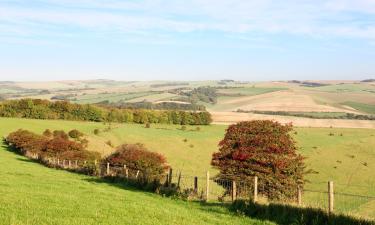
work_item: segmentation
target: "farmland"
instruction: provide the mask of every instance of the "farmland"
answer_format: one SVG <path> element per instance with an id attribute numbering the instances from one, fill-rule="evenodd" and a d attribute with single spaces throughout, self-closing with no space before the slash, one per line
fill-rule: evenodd
<path id="1" fill-rule="evenodd" d="M 101 123 L 75 122 L 69 121 L 30 120 L 22 119 L 0 118 L 1 127 L 0 132 L 4 135 L 19 128 L 29 129 L 40 134 L 44 129 L 63 129 L 67 131 L 74 128 L 84 132 L 91 142 L 88 149 L 97 151 L 103 154 L 109 154 L 113 149 L 104 143 L 109 140 L 115 145 L 126 143 L 144 143 L 150 150 L 163 153 L 172 167 L 186 175 L 204 176 L 206 170 L 210 170 L 212 175 L 216 172 L 210 166 L 211 153 L 216 151 L 218 142 L 223 138 L 226 126 L 222 125 L 201 126 L 201 130 L 197 131 L 194 126 L 187 126 L 187 130 L 182 130 L 176 125 L 151 124 L 151 128 L 146 128 L 142 125 L 136 124 L 113 124 L 111 130 L 104 132 L 105 125 Z M 296 133 L 293 134 L 299 147 L 299 151 L 307 158 L 307 166 L 317 172 L 307 177 L 311 182 L 306 188 L 322 191 L 326 191 L 326 182 L 332 179 L 336 184 L 336 191 L 361 195 L 374 195 L 375 180 L 372 175 L 375 168 L 375 137 L 375 130 L 369 129 L 316 128 L 295 128 Z M 339 209 L 343 210 L 349 208 L 351 213 L 364 216 L 374 216 L 374 201 L 353 199 L 356 201 L 341 198 L 337 200 Z M 306 201 L 315 202 L 320 205 L 325 203 L 325 195 L 306 194 Z M 97 128 L 103 131 L 97 137 L 92 131 Z"/>
<path id="2" fill-rule="evenodd" d="M 91 80 L 87 81 L 65 81 L 43 82 L 6 82 L 0 83 L 0 97 L 7 99 L 31 97 L 32 98 L 53 99 L 57 96 L 75 103 L 93 103 L 106 102 L 115 104 L 120 102 L 131 103 L 139 103 L 146 102 L 151 103 L 176 101 L 183 103 L 192 99 L 187 98 L 186 93 L 200 87 L 211 87 L 216 89 L 216 102 L 210 102 L 198 101 L 197 104 L 205 106 L 207 110 L 214 115 L 214 122 L 227 124 L 254 117 L 254 115 L 239 115 L 236 111 L 240 109 L 247 111 L 278 111 L 321 114 L 328 113 L 351 113 L 365 115 L 374 114 L 375 100 L 375 84 L 371 82 L 349 81 L 307 81 L 248 82 L 230 81 L 191 81 L 187 82 L 165 81 L 132 81 Z M 271 118 L 283 122 L 293 122 L 300 126 L 320 127 L 328 122 L 308 119 L 300 122 L 300 118 L 290 116 L 279 116 L 275 115 Z M 342 127 L 365 128 L 373 127 L 372 123 L 367 124 L 367 121 L 352 121 L 338 120 L 327 126 Z M 269 115 L 256 115 L 256 118 L 270 119 Z"/>

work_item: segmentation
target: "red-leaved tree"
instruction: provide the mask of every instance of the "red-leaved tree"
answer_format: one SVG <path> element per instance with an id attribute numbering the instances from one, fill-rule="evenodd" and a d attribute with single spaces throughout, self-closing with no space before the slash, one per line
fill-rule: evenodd
<path id="1" fill-rule="evenodd" d="M 296 152 L 296 144 L 290 134 L 293 128 L 291 124 L 283 125 L 277 122 L 266 120 L 256 120 L 250 121 L 242 122 L 229 126 L 227 130 L 224 138 L 219 144 L 219 151 L 213 154 L 212 160 L 211 164 L 220 171 L 218 178 L 234 180 L 238 182 L 242 182 L 252 186 L 253 176 L 258 176 L 259 192 L 270 199 L 293 199 L 296 195 L 298 185 L 303 186 L 304 182 L 303 178 L 305 166 L 303 157 Z"/>

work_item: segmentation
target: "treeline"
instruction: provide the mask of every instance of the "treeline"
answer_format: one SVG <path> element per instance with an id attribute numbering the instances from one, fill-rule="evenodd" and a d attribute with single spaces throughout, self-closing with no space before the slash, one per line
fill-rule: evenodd
<path id="1" fill-rule="evenodd" d="M 183 125 L 207 125 L 212 122 L 211 115 L 207 112 L 198 112 L 171 110 L 154 110 L 132 109 L 122 109 L 110 107 L 103 107 L 87 104 L 75 104 L 64 101 L 58 101 L 52 102 L 47 100 L 33 99 L 23 99 L 19 100 L 13 100 L 5 101 L 0 103 L 0 117 L 13 117 L 39 119 L 52 119 L 73 120 L 84 121 L 107 122 L 132 123 L 139 123 L 143 124 L 148 123 L 178 124 Z"/>
<path id="2" fill-rule="evenodd" d="M 249 111 L 238 109 L 237 112 L 246 113 L 253 113 L 258 114 L 273 115 L 290 116 L 317 119 L 335 119 L 366 120 L 375 120 L 375 116 L 371 115 L 367 115 L 350 113 L 345 113 L 339 114 L 332 112 L 333 113 L 325 112 L 320 113 L 318 112 L 299 112 L 279 111 L 261 111 L 255 110 Z"/>
<path id="3" fill-rule="evenodd" d="M 174 110 L 195 111 L 206 111 L 206 107 L 202 105 L 191 103 L 180 103 L 171 101 L 169 102 L 164 102 L 154 103 L 145 101 L 139 102 L 120 102 L 112 103 L 107 100 L 96 104 L 98 105 L 106 107 L 111 107 L 123 109 L 139 109 L 160 110 Z"/>
<path id="4" fill-rule="evenodd" d="M 167 82 L 169 83 L 154 84 L 150 85 L 150 87 L 155 88 L 161 87 L 176 86 L 185 86 L 189 85 L 189 82 Z"/>
<path id="5" fill-rule="evenodd" d="M 199 101 L 215 104 L 217 103 L 217 92 L 216 88 L 207 86 L 208 87 L 202 87 L 194 88 L 192 91 L 185 93 L 184 94 L 189 97 L 190 102 L 195 103 L 196 103 Z"/>

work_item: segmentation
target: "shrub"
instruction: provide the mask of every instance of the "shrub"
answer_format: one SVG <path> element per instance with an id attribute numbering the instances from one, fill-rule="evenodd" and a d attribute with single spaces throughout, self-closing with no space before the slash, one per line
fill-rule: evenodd
<path id="1" fill-rule="evenodd" d="M 97 135 L 101 132 L 100 131 L 99 129 L 94 129 L 94 134 Z"/>
<path id="2" fill-rule="evenodd" d="M 84 135 L 83 133 L 75 129 L 74 129 L 70 131 L 69 131 L 68 135 L 70 135 L 68 136 L 74 139 L 78 139 Z"/>
<path id="3" fill-rule="evenodd" d="M 196 131 L 200 131 L 202 129 L 200 127 L 196 127 Z"/>
<path id="4" fill-rule="evenodd" d="M 80 142 L 84 148 L 87 148 L 88 146 L 89 141 L 88 140 L 84 138 L 85 139 L 81 139 Z"/>
<path id="5" fill-rule="evenodd" d="M 282 125 L 277 122 L 266 120 L 257 120 L 255 121 L 241 122 L 228 127 L 224 138 L 219 144 L 219 152 L 214 153 L 211 164 L 219 170 L 218 178 L 246 182 L 251 185 L 253 176 L 259 176 L 259 186 L 264 187 L 258 191 L 270 199 L 293 199 L 296 195 L 297 186 L 303 186 L 304 182 L 303 177 L 305 168 L 302 156 L 296 153 L 296 149 L 295 142 L 289 133 L 292 131 L 292 125 Z"/>
<path id="6" fill-rule="evenodd" d="M 186 126 L 182 125 L 184 126 L 181 126 L 181 130 L 184 131 L 187 129 Z"/>
<path id="7" fill-rule="evenodd" d="M 53 132 L 53 137 L 55 138 L 59 138 L 67 140 L 69 139 L 68 135 L 64 132 L 66 131 L 60 130 L 56 130 L 54 131 Z"/>
<path id="8" fill-rule="evenodd" d="M 166 160 L 164 156 L 158 153 L 148 151 L 143 145 L 139 144 L 125 144 L 118 147 L 116 151 L 105 159 L 104 161 L 108 162 L 112 165 L 121 167 L 125 164 L 129 169 L 135 170 L 139 170 L 141 175 L 141 181 L 147 183 L 147 182 L 160 181 L 165 172 L 168 167 Z"/>
<path id="9" fill-rule="evenodd" d="M 146 123 L 145 126 L 145 128 L 150 128 L 151 127 L 150 123 Z"/>
<path id="10" fill-rule="evenodd" d="M 46 129 L 43 133 L 44 136 L 48 137 L 52 137 L 53 134 L 52 133 L 49 129 Z"/>
<path id="11" fill-rule="evenodd" d="M 106 143 L 108 146 L 113 147 L 114 147 L 111 141 L 109 139 Z"/>
<path id="12" fill-rule="evenodd" d="M 38 135 L 26 130 L 18 130 L 18 131 L 10 133 L 6 139 L 6 142 L 18 149 L 21 154 L 27 155 L 30 153 L 38 153 L 41 159 L 50 157 L 54 157 L 67 160 L 92 160 L 100 158 L 100 154 L 96 152 L 92 152 L 85 150 L 83 145 L 79 143 L 65 139 L 58 135 L 54 138 L 50 139 L 44 136 Z"/>

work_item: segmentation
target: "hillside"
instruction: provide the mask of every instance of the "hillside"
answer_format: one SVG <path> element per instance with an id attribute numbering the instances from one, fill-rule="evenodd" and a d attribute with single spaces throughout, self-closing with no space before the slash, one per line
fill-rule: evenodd
<path id="1" fill-rule="evenodd" d="M 225 208 L 214 204 L 202 205 L 198 203 L 187 202 L 165 198 L 155 194 L 140 192 L 119 184 L 106 183 L 94 178 L 45 167 L 7 150 L 5 146 L 0 146 L 0 153 L 0 196 L 0 212 L 1 224 L 64 224 L 68 225 L 89 224 L 188 224 L 271 224 L 271 223 L 259 221 L 246 217 L 235 216 Z M 4 129 L 2 125 L 0 133 L 4 135 Z"/>
<path id="2" fill-rule="evenodd" d="M 177 171 L 181 171 L 183 175 L 204 177 L 206 171 L 210 170 L 212 175 L 216 172 L 210 168 L 211 153 L 216 151 L 218 142 L 222 139 L 226 126 L 221 125 L 201 126 L 201 131 L 196 131 L 194 126 L 187 126 L 186 130 L 180 130 L 181 126 L 171 125 L 152 124 L 150 128 L 146 128 L 142 125 L 136 124 L 113 124 L 110 131 L 104 132 L 105 125 L 101 123 L 96 123 L 65 121 L 31 120 L 6 118 L 0 118 L 1 127 L 0 129 L 2 136 L 21 127 L 40 133 L 47 128 L 69 130 L 75 128 L 85 133 L 91 142 L 89 148 L 104 154 L 110 153 L 113 149 L 104 143 L 110 140 L 115 146 L 124 143 L 144 143 L 150 150 L 162 153 L 166 156 L 171 166 Z M 317 128 L 295 128 L 295 138 L 302 154 L 307 157 L 308 167 L 315 170 L 317 174 L 311 174 L 307 177 L 311 182 L 306 187 L 311 190 L 326 191 L 326 182 L 332 179 L 335 183 L 336 191 L 359 195 L 375 196 L 373 173 L 375 169 L 375 148 L 375 130 L 361 129 Z M 346 212 L 350 212 L 357 215 L 375 217 L 375 200 L 344 197 L 337 199 L 337 209 Z M 305 198 L 307 202 L 315 205 L 324 206 L 326 202 L 326 194 L 306 193 Z M 103 131 L 98 136 L 93 134 L 93 130 L 97 128 Z M 187 178 L 186 182 L 191 185 L 192 179 Z"/>
<path id="3" fill-rule="evenodd" d="M 229 80 L 217 81 L 133 81 L 129 82 L 108 80 L 88 80 L 84 81 L 27 82 L 0 82 L 0 99 L 36 98 L 58 100 L 67 100 L 77 103 L 102 103 L 123 105 L 132 107 L 136 104 L 151 107 L 150 104 L 163 103 L 185 104 L 184 108 L 193 110 L 197 107 L 190 107 L 185 105 L 192 103 L 205 108 L 214 115 L 214 122 L 228 124 L 248 118 L 270 118 L 270 116 L 250 112 L 263 111 L 273 113 L 278 111 L 306 113 L 316 113 L 318 118 L 313 120 L 309 119 L 303 120 L 299 118 L 277 115 L 271 115 L 273 119 L 284 122 L 293 122 L 300 126 L 306 126 L 319 127 L 323 126 L 365 128 L 374 128 L 374 121 L 348 121 L 341 119 L 333 121 L 327 121 L 320 119 L 326 113 L 349 113 L 357 115 L 374 115 L 375 109 L 375 84 L 371 82 L 349 81 L 285 81 L 263 82 L 242 82 Z M 238 114 L 237 110 L 250 111 L 245 114 Z"/>

